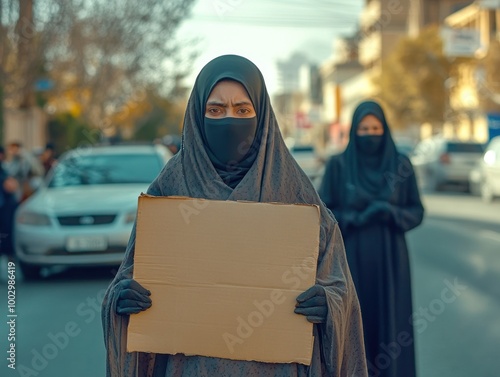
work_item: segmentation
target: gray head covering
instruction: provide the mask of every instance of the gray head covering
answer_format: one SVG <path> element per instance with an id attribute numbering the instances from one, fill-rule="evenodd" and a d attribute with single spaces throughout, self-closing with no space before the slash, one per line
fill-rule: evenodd
<path id="1" fill-rule="evenodd" d="M 239 56 L 227 55 L 215 59 L 206 66 L 214 64 L 221 68 L 220 79 L 230 77 L 237 80 L 236 75 L 249 73 L 238 73 L 239 67 L 252 71 L 257 82 L 252 81 L 247 89 L 257 113 L 259 142 L 255 159 L 238 185 L 233 189 L 225 184 L 206 152 L 201 131 L 204 103 L 217 79 L 205 80 L 205 69 L 200 73 L 188 103 L 185 117 L 181 150 L 168 163 L 148 190 L 149 194 L 159 196 L 183 196 L 219 200 L 242 200 L 260 202 L 302 203 L 315 204 L 320 207 L 321 223 L 318 265 L 316 281 L 325 288 L 329 311 L 326 324 L 314 325 L 315 338 L 312 362 L 310 367 L 298 364 L 273 364 L 181 355 L 160 355 L 140 353 L 126 353 L 126 332 L 128 317 L 116 315 L 115 310 L 118 295 L 117 284 L 121 279 L 132 278 L 135 235 L 134 227 L 124 260 L 103 301 L 103 324 L 107 355 L 107 376 L 151 376 L 146 372 L 161 361 L 163 368 L 161 372 L 155 372 L 154 376 L 273 376 L 277 377 L 294 376 L 351 376 L 362 377 L 367 375 L 360 310 L 358 301 L 347 264 L 342 238 L 337 223 L 332 214 L 322 203 L 310 181 L 291 156 L 284 142 L 274 115 L 261 73 L 249 60 Z"/>
<path id="2" fill-rule="evenodd" d="M 266 99 L 267 93 L 262 75 L 255 65 L 248 60 L 234 55 L 225 55 L 210 61 L 201 71 L 196 80 L 189 103 L 194 106 L 192 111 L 194 128 L 194 138 L 183 138 L 187 149 L 199 153 L 198 148 L 192 148 L 195 144 L 206 152 L 219 175 L 226 184 L 232 188 L 239 184 L 255 161 L 259 151 L 259 147 L 265 125 L 265 115 L 269 103 Z M 224 164 L 219 162 L 208 146 L 207 138 L 205 134 L 203 125 L 205 114 L 205 107 L 210 94 L 218 82 L 229 79 L 241 83 L 248 94 L 256 112 L 258 122 L 256 135 L 248 152 L 238 164 Z M 198 139 L 201 134 L 201 140 Z"/>
<path id="3" fill-rule="evenodd" d="M 200 73 L 196 81 L 188 103 L 184 124 L 181 151 L 175 158 L 170 161 L 157 181 L 163 195 L 184 195 L 192 197 L 211 199 L 244 200 L 269 202 L 274 201 L 293 203 L 320 203 L 319 199 L 307 177 L 298 166 L 288 150 L 281 135 L 261 73 L 253 63 L 243 57 L 232 55 L 225 55 L 217 58 L 208 63 Z M 216 83 L 227 78 L 234 79 L 244 85 L 254 105 L 258 119 L 257 144 L 252 147 L 257 150 L 257 155 L 238 186 L 234 190 L 225 184 L 216 167 L 214 167 L 205 147 L 204 136 L 202 131 L 206 100 Z M 298 177 L 291 183 L 290 177 Z M 184 180 L 183 184 L 177 180 Z"/>

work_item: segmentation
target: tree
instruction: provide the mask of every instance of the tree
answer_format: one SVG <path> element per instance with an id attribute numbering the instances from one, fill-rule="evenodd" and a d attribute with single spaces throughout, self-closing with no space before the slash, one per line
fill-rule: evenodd
<path id="1" fill-rule="evenodd" d="M 136 93 L 149 86 L 154 86 L 164 93 L 168 93 L 173 87 L 174 81 L 188 72 L 194 53 L 184 44 L 182 51 L 175 39 L 175 31 L 188 13 L 195 0 L 171 0 L 167 1 L 147 0 L 2 0 L 0 11 L 0 87 L 3 91 L 5 105 L 15 108 L 21 108 L 34 105 L 33 92 L 34 82 L 43 76 L 51 82 L 53 88 L 47 94 L 51 103 L 57 107 L 57 99 L 70 93 L 80 108 L 83 119 L 95 127 L 112 127 L 110 119 Z M 61 112 L 68 110 L 62 106 Z"/>
<path id="2" fill-rule="evenodd" d="M 446 81 L 455 75 L 451 63 L 443 53 L 443 43 L 439 34 L 439 28 L 434 26 L 426 29 L 415 38 L 409 37 L 401 38 L 394 50 L 383 63 L 380 76 L 375 79 L 375 83 L 378 88 L 379 98 L 384 104 L 387 109 L 388 117 L 396 128 L 404 128 L 413 124 L 420 124 L 427 122 L 435 126 L 441 126 L 445 120 L 448 109 L 449 88 Z"/>
<path id="3" fill-rule="evenodd" d="M 134 140 L 147 141 L 152 141 L 157 138 L 161 138 L 167 134 L 180 135 L 181 133 L 185 104 L 174 98 L 165 98 L 153 90 L 150 89 L 133 98 L 118 112 L 111 118 L 111 122 L 115 124 L 120 124 L 129 137 Z"/>
<path id="4" fill-rule="evenodd" d="M 488 51 L 485 57 L 481 61 L 478 66 L 476 77 L 477 86 L 479 98 L 479 105 L 484 112 L 493 112 L 500 113 L 500 70 L 497 68 L 500 67 L 500 40 L 493 39 L 490 43 Z"/>

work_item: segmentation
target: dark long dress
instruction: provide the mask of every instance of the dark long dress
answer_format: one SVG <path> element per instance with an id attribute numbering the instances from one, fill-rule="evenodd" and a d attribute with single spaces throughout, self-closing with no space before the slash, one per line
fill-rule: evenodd
<path id="1" fill-rule="evenodd" d="M 388 137 L 385 141 L 385 147 L 391 149 L 391 153 L 385 153 L 387 162 L 381 171 L 376 171 L 384 162 L 380 157 L 363 166 L 363 160 L 353 141 L 342 154 L 332 157 L 328 162 L 320 189 L 320 195 L 327 207 L 331 209 L 338 221 L 343 235 L 348 262 L 357 291 L 361 307 L 369 376 L 414 377 L 416 373 L 413 341 L 411 280 L 410 269 L 405 233 L 421 223 L 424 211 L 420 198 L 412 166 L 408 158 L 396 152 L 384 117 L 377 111 L 369 112 L 382 120 Z M 386 221 L 376 220 L 360 226 L 356 220 L 360 215 L 373 201 L 384 201 L 390 203 L 390 218 Z M 367 181 L 376 182 L 377 174 L 381 185 L 377 190 L 371 190 Z M 363 114 L 356 114 L 353 124 L 358 124 Z M 353 130 L 351 136 L 352 140 L 356 137 Z M 363 178 L 364 173 L 372 176 Z"/>
<path id="2" fill-rule="evenodd" d="M 0 165 L 0 255 L 6 255 L 9 257 L 13 257 L 14 253 L 13 238 L 12 239 L 14 216 L 17 205 L 17 201 L 14 194 L 6 192 L 3 187 L 4 183 L 7 178 L 7 174 Z"/>

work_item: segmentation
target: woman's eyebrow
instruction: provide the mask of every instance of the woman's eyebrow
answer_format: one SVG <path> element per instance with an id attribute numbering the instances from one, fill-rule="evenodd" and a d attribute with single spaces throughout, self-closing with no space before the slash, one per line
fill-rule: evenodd
<path id="1" fill-rule="evenodd" d="M 215 106 L 228 107 L 228 104 L 225 103 L 219 100 L 211 100 L 206 103 L 206 106 Z M 231 106 L 253 106 L 253 105 L 250 101 L 242 100 L 244 101 L 239 101 L 231 104 Z"/>
<path id="2" fill-rule="evenodd" d="M 220 101 L 215 100 L 211 100 L 206 103 L 207 107 L 208 105 L 215 106 L 227 107 L 227 104 L 224 103 Z"/>
<path id="3" fill-rule="evenodd" d="M 240 106 L 245 105 L 249 106 L 247 105 L 253 106 L 253 104 L 251 102 L 247 101 L 240 101 L 235 103 L 234 102 L 233 106 Z"/>

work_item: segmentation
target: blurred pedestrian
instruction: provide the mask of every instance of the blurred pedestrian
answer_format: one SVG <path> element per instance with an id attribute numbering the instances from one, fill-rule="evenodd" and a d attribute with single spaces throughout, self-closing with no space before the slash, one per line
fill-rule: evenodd
<path id="1" fill-rule="evenodd" d="M 262 74 L 252 62 L 240 56 L 226 55 L 212 60 L 201 71 L 194 85 L 185 116 L 181 149 L 169 162 L 147 191 L 154 196 L 185 196 L 217 200 L 241 200 L 259 202 L 305 203 L 319 205 L 321 217 L 320 248 L 316 284 L 297 297 L 296 313 L 315 323 L 312 362 L 310 366 L 294 363 L 278 364 L 243 361 L 198 356 L 133 353 L 126 353 L 126 330 L 129 316 L 149 308 L 151 304 L 148 291 L 133 279 L 135 234 L 134 230 L 124 260 L 104 299 L 102 314 L 107 357 L 107 376 L 258 376 L 286 377 L 291 376 L 351 376 L 362 377 L 367 375 L 359 304 L 346 261 L 342 238 L 335 219 L 322 203 L 310 181 L 288 152 L 272 109 Z"/>
<path id="2" fill-rule="evenodd" d="M 14 216 L 17 205 L 15 194 L 18 189 L 18 183 L 14 178 L 9 176 L 3 166 L 5 158 L 5 153 L 4 148 L 0 146 L 0 256 L 6 256 L 9 261 L 13 261 L 14 255 L 13 232 Z"/>
<path id="3" fill-rule="evenodd" d="M 174 155 L 179 151 L 181 144 L 181 140 L 180 136 L 174 135 L 165 135 L 162 140 L 162 142 Z"/>
<path id="4" fill-rule="evenodd" d="M 319 191 L 321 198 L 337 219 L 343 234 L 347 258 L 360 301 L 363 320 L 366 353 L 370 375 L 384 377 L 415 377 L 414 341 L 411 317 L 412 305 L 410 268 L 405 233 L 421 223 L 424 212 L 411 163 L 407 157 L 397 152 L 383 110 L 377 102 L 367 101 L 359 105 L 353 115 L 349 142 L 344 152 L 334 156 L 328 161 Z"/>
<path id="5" fill-rule="evenodd" d="M 53 143 L 50 142 L 46 144 L 45 148 L 41 154 L 39 158 L 41 164 L 42 164 L 44 172 L 44 176 L 46 176 L 50 170 L 57 162 L 56 156 L 55 147 Z"/>
<path id="6" fill-rule="evenodd" d="M 8 144 L 7 155 L 6 169 L 9 175 L 16 179 L 19 183 L 19 188 L 16 194 L 19 200 L 23 201 L 33 194 L 40 184 L 44 174 L 43 167 L 36 157 L 24 150 L 22 144 L 19 142 L 12 142 Z"/>

